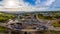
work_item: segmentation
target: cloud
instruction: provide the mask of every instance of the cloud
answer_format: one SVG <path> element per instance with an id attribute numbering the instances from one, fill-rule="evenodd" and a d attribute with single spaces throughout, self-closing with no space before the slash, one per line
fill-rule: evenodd
<path id="1" fill-rule="evenodd" d="M 47 8 L 40 8 L 37 6 L 33 6 L 28 3 L 24 2 L 25 1 L 20 0 L 20 5 L 23 7 L 20 7 L 21 11 L 35 11 L 45 9 Z"/>
<path id="2" fill-rule="evenodd" d="M 49 6 L 55 2 L 55 0 L 46 0 L 42 2 L 40 1 L 42 0 L 38 0 L 34 3 L 36 3 L 36 5 L 43 6 Z"/>
<path id="3" fill-rule="evenodd" d="M 54 0 L 48 0 L 44 2 L 43 1 L 42 5 L 40 0 L 36 0 L 35 4 L 36 2 L 36 4 L 37 5 L 33 6 L 29 3 L 27 3 L 22 0 L 13 0 L 17 2 L 16 3 L 20 4 L 19 5 L 14 7 L 18 7 L 16 9 L 16 11 L 45 11 L 50 8 L 45 6 L 50 6 L 52 4 L 54 4 L 52 3 L 56 1 Z M 13 6 L 12 8 L 14 8 Z M 15 9 L 14 10 L 15 12 Z"/>
<path id="4" fill-rule="evenodd" d="M 47 0 L 46 5 L 49 6 L 55 2 L 55 0 Z"/>
<path id="5" fill-rule="evenodd" d="M 34 5 L 33 7 L 30 3 L 23 2 L 25 1 L 20 0 L 20 2 L 22 6 L 20 9 L 22 10 L 20 11 L 45 11 L 50 8 L 49 7 L 51 4 L 54 4 L 52 3 L 56 1 L 54 0 L 48 0 L 44 2 L 43 1 L 42 5 L 40 0 L 36 0 L 35 4 L 36 3 L 35 7 Z M 47 6 L 48 6 L 48 7 L 47 7 Z"/>

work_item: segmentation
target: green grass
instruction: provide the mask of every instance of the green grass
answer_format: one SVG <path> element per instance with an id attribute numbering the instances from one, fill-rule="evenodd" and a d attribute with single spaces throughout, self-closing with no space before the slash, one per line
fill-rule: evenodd
<path id="1" fill-rule="evenodd" d="M 4 32 L 8 29 L 2 26 L 0 26 L 0 32 Z"/>
<path id="2" fill-rule="evenodd" d="M 60 34 L 60 31 L 48 30 L 44 30 L 40 32 L 42 32 L 42 34 Z"/>
<path id="3" fill-rule="evenodd" d="M 8 20 L 9 19 L 15 18 L 15 16 L 11 14 L 0 13 L 0 22 L 3 22 Z"/>
<path id="4" fill-rule="evenodd" d="M 38 14 L 38 18 L 40 19 L 47 20 L 53 20 L 54 18 L 50 16 L 43 16 L 42 14 Z"/>
<path id="5" fill-rule="evenodd" d="M 45 34 L 60 34 L 60 31 L 48 30 L 43 33 Z"/>
<path id="6" fill-rule="evenodd" d="M 55 27 L 60 27 L 60 21 L 56 21 L 51 24 Z"/>
<path id="7" fill-rule="evenodd" d="M 40 19 L 47 20 L 45 19 L 49 20 L 60 19 L 60 14 L 58 13 L 48 13 L 49 15 L 53 15 L 51 16 L 43 16 L 42 14 L 38 13 L 38 18 Z"/>

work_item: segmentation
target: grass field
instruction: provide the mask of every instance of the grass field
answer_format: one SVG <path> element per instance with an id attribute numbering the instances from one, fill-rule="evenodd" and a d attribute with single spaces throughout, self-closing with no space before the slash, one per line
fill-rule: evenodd
<path id="1" fill-rule="evenodd" d="M 60 34 L 60 31 L 48 30 L 44 31 L 43 30 L 41 34 Z"/>
<path id="2" fill-rule="evenodd" d="M 38 14 L 38 18 L 40 19 L 47 20 L 53 20 L 54 18 L 50 16 L 43 16 L 42 14 Z"/>

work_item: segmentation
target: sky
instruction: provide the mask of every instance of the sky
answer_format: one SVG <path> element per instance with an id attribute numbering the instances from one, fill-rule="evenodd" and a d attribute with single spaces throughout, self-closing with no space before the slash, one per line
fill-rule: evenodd
<path id="1" fill-rule="evenodd" d="M 17 8 L 22 9 L 20 11 L 51 11 L 60 10 L 60 0 L 0 0 L 0 9 L 1 7 L 6 8 Z M 27 10 L 27 9 L 28 9 L 29 10 Z"/>

